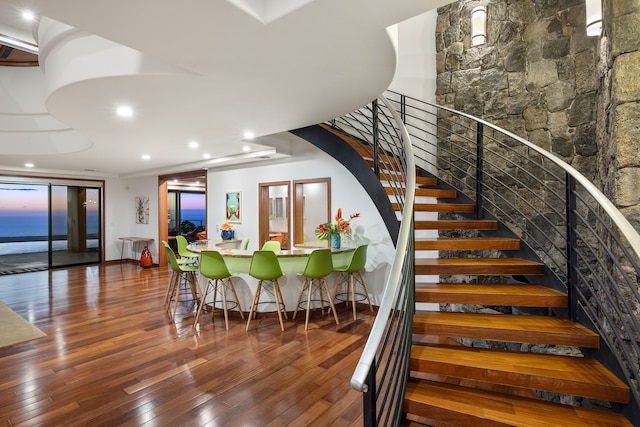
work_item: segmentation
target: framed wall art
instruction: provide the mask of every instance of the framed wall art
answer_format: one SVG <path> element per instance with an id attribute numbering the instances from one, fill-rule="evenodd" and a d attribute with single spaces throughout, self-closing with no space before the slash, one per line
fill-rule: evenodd
<path id="1" fill-rule="evenodd" d="M 139 224 L 149 224 L 149 196 L 136 196 L 135 199 L 136 223 Z"/>
<path id="2" fill-rule="evenodd" d="M 226 221 L 233 223 L 241 223 L 241 192 L 226 192 Z"/>

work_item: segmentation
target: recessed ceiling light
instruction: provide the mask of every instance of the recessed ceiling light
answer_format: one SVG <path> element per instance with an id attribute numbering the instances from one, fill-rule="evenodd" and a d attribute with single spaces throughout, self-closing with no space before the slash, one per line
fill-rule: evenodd
<path id="1" fill-rule="evenodd" d="M 210 159 L 211 157 L 212 156 L 208 153 L 205 153 L 203 156 L 204 159 Z"/>
<path id="2" fill-rule="evenodd" d="M 32 21 L 35 19 L 35 15 L 29 10 L 24 10 L 22 13 L 23 20 L 24 19 L 28 21 Z"/>
<path id="3" fill-rule="evenodd" d="M 246 146 L 242 146 L 244 147 L 242 148 L 244 152 L 249 152 L 251 149 L 248 145 L 244 145 Z"/>
<path id="4" fill-rule="evenodd" d="M 30 168 L 34 167 L 34 164 L 32 163 L 25 163 L 25 165 L 23 166 Z"/>
<path id="5" fill-rule="evenodd" d="M 143 160 L 150 160 L 151 156 L 147 154 L 144 154 L 141 156 Z"/>
<path id="6" fill-rule="evenodd" d="M 197 141 L 190 141 L 189 144 L 189 148 L 194 149 L 198 147 L 199 145 Z"/>
<path id="7" fill-rule="evenodd" d="M 134 113 L 132 107 L 124 105 L 117 107 L 116 111 L 118 116 L 127 118 L 132 117 Z"/>
<path id="8" fill-rule="evenodd" d="M 244 139 L 252 140 L 255 136 L 255 134 L 251 131 L 245 131 L 244 134 Z"/>

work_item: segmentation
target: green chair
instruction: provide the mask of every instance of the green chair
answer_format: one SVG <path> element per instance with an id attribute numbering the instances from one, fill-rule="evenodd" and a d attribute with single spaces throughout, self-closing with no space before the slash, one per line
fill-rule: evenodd
<path id="1" fill-rule="evenodd" d="M 209 305 L 205 302 L 210 293 L 213 293 L 213 297 L 210 303 L 210 307 L 213 314 L 221 309 L 216 307 L 218 290 L 221 295 L 222 310 L 224 314 L 226 331 L 229 329 L 228 318 L 228 311 L 227 302 L 234 302 L 234 301 L 228 301 L 226 293 L 227 289 L 231 290 L 235 302 L 235 306 L 230 308 L 237 307 L 240 313 L 241 318 L 244 319 L 244 317 L 231 277 L 237 273 L 230 273 L 223 258 L 219 252 L 215 251 L 204 251 L 200 253 L 200 274 L 208 279 L 205 289 L 198 308 L 194 324 L 194 328 L 198 323 L 199 317 L 204 306 L 209 307 Z"/>
<path id="2" fill-rule="evenodd" d="M 261 250 L 264 251 L 280 251 L 281 249 L 281 244 L 279 241 L 269 240 L 271 241 L 266 241 L 263 245 Z"/>
<path id="3" fill-rule="evenodd" d="M 173 294 L 174 303 L 173 318 L 175 319 L 178 303 L 179 301 L 180 289 L 183 282 L 189 286 L 193 299 L 197 303 L 198 299 L 197 284 L 197 278 L 195 274 L 198 270 L 198 267 L 194 265 L 182 265 L 178 264 L 175 254 L 171 248 L 167 245 L 165 248 L 166 254 L 169 264 L 173 270 L 173 274 L 166 291 L 165 298 L 165 306 L 168 311 L 170 308 L 170 304 Z"/>
<path id="4" fill-rule="evenodd" d="M 361 245 L 354 251 L 349 265 L 335 267 L 334 270 L 338 273 L 333 298 L 336 299 L 338 295 L 338 291 L 339 287 L 343 282 L 347 283 L 346 297 L 347 307 L 350 300 L 352 305 L 354 321 L 356 318 L 356 302 L 366 299 L 372 314 L 374 314 L 374 310 L 372 306 L 362 273 L 366 263 L 368 245 Z M 356 286 L 361 285 L 362 293 L 363 297 L 356 301 Z"/>
<path id="5" fill-rule="evenodd" d="M 176 236 L 177 249 L 178 255 L 183 259 L 190 259 L 194 262 L 198 262 L 199 258 L 199 253 L 193 252 L 188 250 L 187 247 L 189 243 L 185 237 L 181 235 Z"/>
<path id="6" fill-rule="evenodd" d="M 250 238 L 247 238 L 244 243 L 243 249 L 246 251 L 247 249 L 248 251 L 249 241 L 250 243 Z"/>
<path id="7" fill-rule="evenodd" d="M 195 260 L 188 258 L 177 258 L 176 260 L 179 265 L 195 264 Z M 164 241 L 162 241 L 163 246 L 172 250 L 169 245 L 168 242 Z"/>
<path id="8" fill-rule="evenodd" d="M 319 249 L 313 251 L 308 258 L 304 271 L 297 274 L 305 277 L 300 294 L 293 315 L 293 319 L 295 319 L 297 312 L 300 307 L 303 296 L 306 290 L 307 295 L 306 304 L 306 309 L 305 330 L 307 330 L 312 302 L 319 302 L 323 313 L 325 309 L 325 299 L 324 295 L 326 295 L 330 309 L 332 310 L 337 326 L 339 322 L 333 301 L 326 281 L 326 277 L 333 272 L 332 258 L 330 249 Z M 318 294 L 318 299 L 313 300 L 312 296 L 314 292 Z"/>
<path id="9" fill-rule="evenodd" d="M 282 318 L 288 319 L 278 281 L 277 279 L 283 275 L 278 259 L 272 250 L 254 251 L 252 258 L 249 271 L 249 275 L 259 280 L 252 302 L 246 328 L 248 330 L 252 318 L 255 318 L 257 307 L 260 302 L 260 297 L 263 290 L 273 295 L 282 332 L 284 330 L 284 326 Z"/>

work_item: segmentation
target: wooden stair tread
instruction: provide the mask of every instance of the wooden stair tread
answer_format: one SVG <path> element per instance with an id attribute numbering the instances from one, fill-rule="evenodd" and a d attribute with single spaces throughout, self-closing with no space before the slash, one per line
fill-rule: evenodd
<path id="1" fill-rule="evenodd" d="M 417 176 L 416 179 L 416 184 L 420 185 L 433 186 L 437 185 L 439 181 L 435 178 L 419 176 Z"/>
<path id="2" fill-rule="evenodd" d="M 534 307 L 566 307 L 567 301 L 567 295 L 560 291 L 542 285 L 518 283 L 499 283 L 485 284 L 463 283 L 416 283 L 416 302 L 439 303 L 474 304 L 497 305 L 504 305 Z"/>
<path id="3" fill-rule="evenodd" d="M 539 275 L 544 274 L 544 264 L 517 258 L 440 258 L 438 259 L 416 259 L 415 264 L 415 273 L 418 275 L 455 275 L 459 274 L 478 275 Z"/>
<path id="4" fill-rule="evenodd" d="M 459 425 L 538 427 L 544 425 L 569 426 L 614 427 L 633 426 L 630 422 L 621 415 L 609 412 L 531 399 L 458 386 L 427 381 L 408 381 L 405 397 L 404 410 L 411 414 L 432 418 Z"/>
<path id="5" fill-rule="evenodd" d="M 497 221 L 493 220 L 420 220 L 415 222 L 415 228 L 423 230 L 497 230 Z"/>
<path id="6" fill-rule="evenodd" d="M 425 186 L 430 187 L 437 186 L 438 182 L 436 178 L 423 177 L 417 176 L 415 182 L 417 186 Z M 386 168 L 381 167 L 380 176 L 381 182 L 382 180 L 383 186 L 386 181 L 385 173 L 389 175 L 393 175 L 404 174 L 404 172 L 401 173 L 396 171 L 390 170 L 384 169 Z M 404 182 L 404 178 L 400 178 L 394 179 L 394 182 Z"/>
<path id="7" fill-rule="evenodd" d="M 466 213 L 475 211 L 475 204 L 451 203 L 442 203 L 424 204 L 416 203 L 414 206 L 414 210 L 417 212 L 466 212 Z M 395 212 L 400 211 L 398 203 L 393 202 L 392 206 Z"/>
<path id="8" fill-rule="evenodd" d="M 455 198 L 458 193 L 454 190 L 441 189 L 425 188 L 417 187 L 415 190 L 415 196 L 424 197 L 447 198 Z M 386 194 L 391 195 L 395 194 L 395 189 L 392 187 L 386 186 L 384 187 Z"/>
<path id="9" fill-rule="evenodd" d="M 492 237 L 474 237 L 464 238 L 442 237 L 436 238 L 415 238 L 415 249 L 418 250 L 516 250 L 520 249 L 520 240 L 512 238 Z"/>
<path id="10" fill-rule="evenodd" d="M 442 375 L 485 381 L 509 386 L 520 387 L 624 403 L 629 401 L 629 387 L 596 360 L 588 357 L 580 357 L 479 348 L 438 346 L 412 346 L 410 369 L 415 371 L 436 373 Z"/>
<path id="11" fill-rule="evenodd" d="M 414 316 L 414 333 L 418 334 L 485 339 L 512 342 L 550 344 L 595 348 L 599 348 L 599 335 L 578 323 L 562 318 L 547 316 L 470 313 L 431 311 L 419 311 Z"/>

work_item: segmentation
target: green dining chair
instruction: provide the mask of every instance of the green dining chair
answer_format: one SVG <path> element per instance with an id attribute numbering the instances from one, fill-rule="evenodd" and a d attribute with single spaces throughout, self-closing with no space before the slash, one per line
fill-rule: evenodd
<path id="1" fill-rule="evenodd" d="M 308 326 L 312 302 L 319 302 L 323 315 L 325 308 L 325 294 L 328 301 L 328 305 L 333 313 L 337 326 L 339 321 L 331 295 L 326 281 L 326 277 L 333 272 L 333 266 L 331 253 L 331 249 L 317 249 L 312 252 L 308 258 L 304 271 L 297 273 L 305 278 L 302 287 L 293 315 L 294 320 L 301 304 L 306 304 L 305 330 L 308 330 Z M 306 290 L 307 295 L 306 302 L 301 302 Z M 317 294 L 317 299 L 312 299 L 313 293 Z"/>
<path id="2" fill-rule="evenodd" d="M 202 251 L 200 254 L 200 274 L 207 279 L 207 284 L 203 293 L 197 312 L 194 324 L 196 328 L 202 310 L 205 306 L 211 309 L 212 317 L 216 311 L 223 310 L 226 330 L 229 330 L 228 313 L 228 302 L 235 303 L 231 308 L 238 308 L 241 318 L 245 319 L 242 310 L 235 288 L 231 279 L 236 273 L 232 273 L 228 269 L 224 259 L 219 251 Z M 221 293 L 221 299 L 222 309 L 216 307 L 218 291 Z M 227 290 L 232 291 L 233 300 L 227 301 Z M 212 292 L 213 296 L 210 303 L 205 302 L 207 298 Z"/>
<path id="3" fill-rule="evenodd" d="M 259 280 L 252 302 L 246 327 L 247 332 L 251 321 L 256 316 L 257 308 L 263 290 L 273 296 L 282 332 L 284 330 L 283 318 L 288 319 L 284 303 L 279 284 L 277 279 L 284 276 L 277 257 L 274 251 L 270 250 L 254 251 L 252 258 L 249 271 L 249 275 L 254 278 Z"/>
<path id="4" fill-rule="evenodd" d="M 356 318 L 356 287 L 359 285 L 362 289 L 362 294 L 357 295 L 364 295 L 360 300 L 367 300 L 371 313 L 374 314 L 374 310 L 370 300 L 368 291 L 362 273 L 364 270 L 367 258 L 367 253 L 368 245 L 362 245 L 356 248 L 348 265 L 335 267 L 334 269 L 338 274 L 334 291 L 333 298 L 336 299 L 340 285 L 343 283 L 347 283 L 346 296 L 347 307 L 351 300 L 354 321 Z"/>
<path id="5" fill-rule="evenodd" d="M 175 300 L 174 301 L 173 318 L 175 319 L 180 294 L 180 290 L 182 283 L 189 286 L 193 300 L 197 303 L 198 299 L 197 282 L 196 272 L 198 271 L 198 267 L 194 265 L 182 265 L 178 264 L 175 254 L 171 248 L 167 245 L 165 248 L 166 254 L 169 264 L 174 271 L 166 291 L 165 298 L 165 306 L 167 310 L 170 310 L 171 299 Z"/>
<path id="6" fill-rule="evenodd" d="M 187 247 L 189 243 L 185 237 L 181 235 L 176 236 L 177 249 L 178 255 L 183 259 L 190 259 L 194 261 L 194 262 L 198 262 L 199 258 L 199 253 L 193 252 L 188 250 Z"/>
<path id="7" fill-rule="evenodd" d="M 271 241 L 266 241 L 263 245 L 261 250 L 265 251 L 269 250 L 270 251 L 280 251 L 281 249 L 281 244 L 279 241 L 269 240 Z"/>
<path id="8" fill-rule="evenodd" d="M 176 258 L 177 263 L 180 265 L 195 264 L 195 260 L 188 258 Z M 163 240 L 162 243 L 165 248 L 168 248 L 172 250 L 170 246 L 167 242 Z M 175 251 L 174 254 L 175 256 Z"/>
<path id="9" fill-rule="evenodd" d="M 243 249 L 246 251 L 247 249 L 248 251 L 249 241 L 250 243 L 250 238 L 247 238 L 244 243 Z"/>

